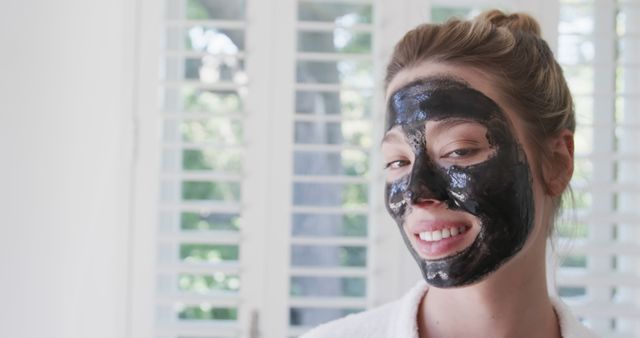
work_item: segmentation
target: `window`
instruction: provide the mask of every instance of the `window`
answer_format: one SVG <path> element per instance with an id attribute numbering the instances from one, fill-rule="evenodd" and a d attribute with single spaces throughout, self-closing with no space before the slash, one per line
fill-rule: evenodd
<path id="1" fill-rule="evenodd" d="M 373 92 L 375 84 L 373 58 L 373 4 L 366 1 L 354 3 L 336 1 L 326 2 L 300 0 L 297 4 L 296 43 L 296 74 L 293 128 L 293 166 L 292 189 L 289 299 L 289 324 L 292 328 L 289 334 L 297 335 L 316 325 L 366 308 L 368 269 L 369 192 L 372 140 Z"/>
<path id="2" fill-rule="evenodd" d="M 640 331 L 634 321 L 637 315 L 638 301 L 637 295 L 638 257 L 636 242 L 638 237 L 637 206 L 640 205 L 637 174 L 639 170 L 637 152 L 633 145 L 640 139 L 637 115 L 638 107 L 638 65 L 632 55 L 637 55 L 639 43 L 636 26 L 629 23 L 639 18 L 640 5 L 632 2 L 564 1 L 560 6 L 559 41 L 559 58 L 574 95 L 579 128 L 576 134 L 576 171 L 574 177 L 575 215 L 559 225 L 559 250 L 568 250 L 562 259 L 558 278 L 559 292 L 589 326 L 604 336 L 636 336 Z"/>
<path id="3" fill-rule="evenodd" d="M 376 0 L 166 0 L 163 6 L 148 0 L 142 2 L 139 65 L 141 109 L 137 187 L 136 252 L 133 298 L 146 321 L 133 320 L 134 325 L 147 325 L 142 335 L 165 338 L 182 337 L 294 337 L 315 325 L 395 299 L 420 277 L 381 201 L 383 185 L 378 149 L 383 119 L 382 77 L 393 44 L 406 30 L 425 21 L 441 22 L 452 16 L 470 17 L 487 8 L 524 9 L 520 1 L 433 1 L 405 0 L 392 3 Z M 546 5 L 559 7 L 559 22 L 542 21 L 544 32 L 557 32 L 557 54 L 573 92 L 580 126 L 576 134 L 575 211 L 557 223 L 559 252 L 558 291 L 586 323 L 604 335 L 636 335 L 638 271 L 637 221 L 639 154 L 634 141 L 640 140 L 640 122 L 635 114 L 640 106 L 640 66 L 633 56 L 638 54 L 640 39 L 636 25 L 640 8 L 637 2 L 546 1 L 532 13 L 539 17 Z"/>
<path id="4" fill-rule="evenodd" d="M 158 336 L 180 336 L 203 332 L 231 337 L 238 333 L 242 283 L 241 228 L 243 213 L 244 158 L 246 151 L 245 124 L 247 92 L 245 10 L 244 1 L 194 0 L 166 1 L 165 40 L 161 58 L 160 85 L 161 89 L 162 145 L 157 231 L 156 315 Z"/>

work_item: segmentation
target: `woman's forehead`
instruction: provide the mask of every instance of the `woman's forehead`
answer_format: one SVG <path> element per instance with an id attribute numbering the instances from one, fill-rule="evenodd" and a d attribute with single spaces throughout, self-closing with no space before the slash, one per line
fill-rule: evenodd
<path id="1" fill-rule="evenodd" d="M 397 73 L 389 83 L 387 87 L 386 94 L 387 99 L 396 91 L 410 83 L 420 79 L 435 78 L 448 78 L 464 84 L 481 92 L 490 97 L 494 98 L 496 94 L 490 80 L 490 75 L 482 71 L 469 66 L 439 62 L 425 61 L 410 67 L 405 68 Z"/>
<path id="2" fill-rule="evenodd" d="M 462 120 L 475 120 L 482 123 L 494 119 L 506 119 L 502 110 L 493 100 L 477 90 L 469 86 L 467 82 L 463 82 L 456 78 L 447 76 L 443 77 L 434 77 L 420 78 L 402 87 L 392 94 L 388 102 L 388 110 L 386 116 L 386 131 L 397 125 L 411 125 L 423 123 L 427 121 L 438 121 L 447 119 Z"/>

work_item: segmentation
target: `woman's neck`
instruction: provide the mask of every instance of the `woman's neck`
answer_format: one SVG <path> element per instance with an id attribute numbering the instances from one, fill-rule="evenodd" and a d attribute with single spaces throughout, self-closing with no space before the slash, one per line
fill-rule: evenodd
<path id="1" fill-rule="evenodd" d="M 517 257 L 481 282 L 468 287 L 447 289 L 430 288 L 420 305 L 418 313 L 419 338 L 493 337 L 500 338 L 514 337 L 525 338 L 557 338 L 561 337 L 558 320 L 548 295 L 546 280 L 544 260 L 535 256 L 543 253 L 532 253 L 531 257 Z"/>

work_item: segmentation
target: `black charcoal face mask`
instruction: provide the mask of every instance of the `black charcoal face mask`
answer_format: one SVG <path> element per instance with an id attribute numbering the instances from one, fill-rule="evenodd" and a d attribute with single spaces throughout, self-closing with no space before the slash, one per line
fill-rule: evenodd
<path id="1" fill-rule="evenodd" d="M 408 174 L 386 184 L 385 199 L 387 209 L 398 225 L 406 245 L 416 260 L 426 281 L 435 287 L 458 287 L 478 282 L 510 259 L 522 248 L 532 229 L 534 217 L 534 203 L 530 170 L 523 148 L 517 141 L 505 113 L 495 102 L 483 94 L 456 79 L 439 77 L 415 81 L 396 91 L 389 99 L 386 131 L 398 126 L 415 155 L 413 166 Z M 480 231 L 472 244 L 454 255 L 435 260 L 425 260 L 415 250 L 403 229 L 406 217 L 413 211 L 414 201 L 429 199 L 441 201 L 451 210 L 466 212 L 476 217 L 480 223 Z M 463 119 L 483 125 L 487 130 L 487 138 L 494 153 L 487 160 L 465 167 L 454 165 L 447 168 L 440 166 L 428 155 L 429 135 L 425 135 L 425 124 L 429 121 L 442 121 L 448 119 Z"/>

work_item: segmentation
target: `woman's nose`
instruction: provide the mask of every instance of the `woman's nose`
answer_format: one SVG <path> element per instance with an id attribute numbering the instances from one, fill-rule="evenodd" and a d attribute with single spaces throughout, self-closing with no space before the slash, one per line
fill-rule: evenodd
<path id="1" fill-rule="evenodd" d="M 442 201 L 432 197 L 425 197 L 421 195 L 423 194 L 416 194 L 411 191 L 407 191 L 406 198 L 408 202 L 412 205 L 417 206 L 424 206 L 435 205 L 441 203 Z"/>
<path id="2" fill-rule="evenodd" d="M 446 179 L 429 163 L 419 166 L 415 166 L 412 171 L 410 181 L 404 196 L 406 201 L 412 205 L 417 206 L 428 206 L 442 203 L 448 199 Z"/>

